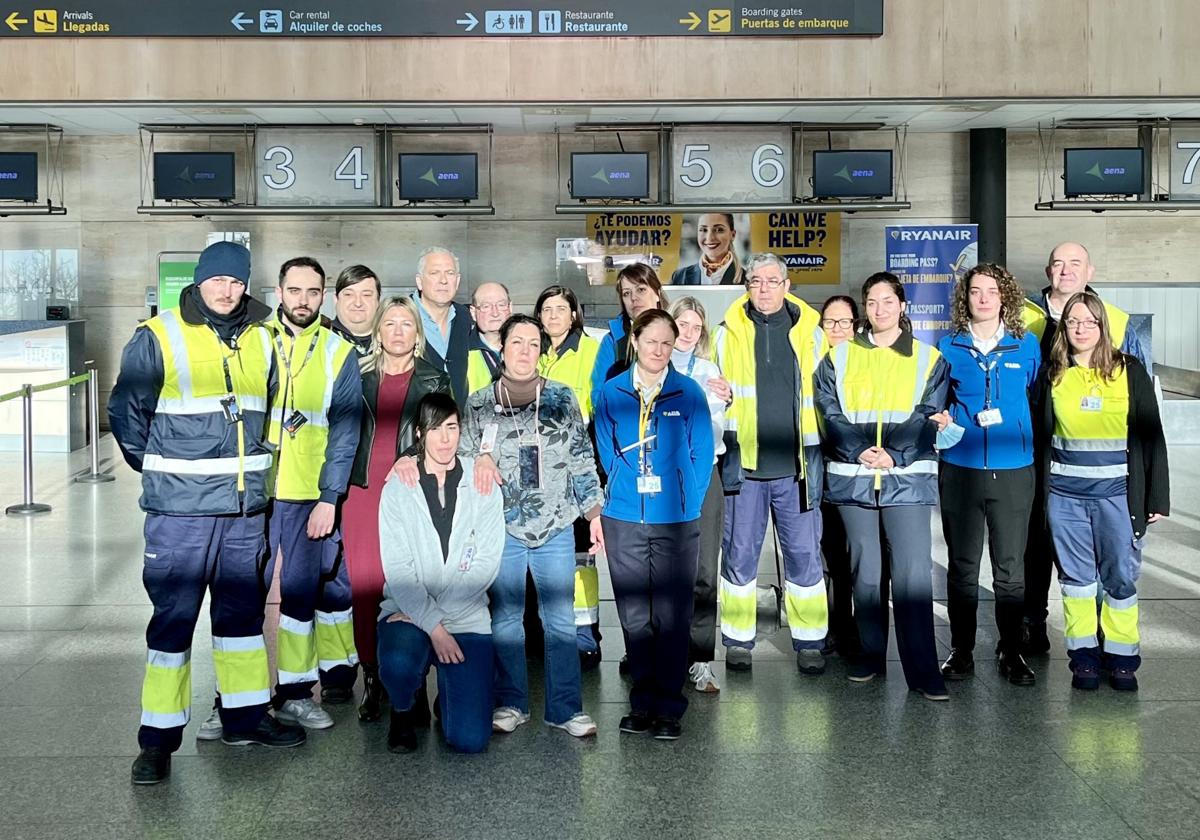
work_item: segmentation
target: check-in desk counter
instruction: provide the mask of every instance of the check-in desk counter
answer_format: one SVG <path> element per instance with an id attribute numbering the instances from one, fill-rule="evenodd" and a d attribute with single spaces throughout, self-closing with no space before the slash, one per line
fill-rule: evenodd
<path id="1" fill-rule="evenodd" d="M 63 380 L 85 372 L 84 341 L 84 324 L 82 320 L 60 321 L 26 320 L 0 321 L 0 394 L 17 390 L 26 384 L 39 385 Z M 34 451 L 68 453 L 86 444 L 86 421 L 85 417 L 86 383 L 34 393 L 32 406 Z M 0 451 L 21 451 L 23 436 L 23 400 L 18 398 L 0 403 Z"/>

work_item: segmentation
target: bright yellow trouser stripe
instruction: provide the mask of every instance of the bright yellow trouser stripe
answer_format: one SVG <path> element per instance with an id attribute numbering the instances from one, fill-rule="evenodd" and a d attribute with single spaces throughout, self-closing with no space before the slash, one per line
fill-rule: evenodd
<path id="1" fill-rule="evenodd" d="M 142 724 L 162 728 L 186 725 L 190 717 L 191 695 L 191 672 L 190 659 L 185 658 L 182 664 L 174 665 L 156 664 L 152 651 L 145 670 L 142 693 Z"/>
<path id="2" fill-rule="evenodd" d="M 589 626 L 599 622 L 599 580 L 597 567 L 591 566 L 577 566 L 575 571 L 574 606 L 575 622 L 577 626 Z"/>
<path id="3" fill-rule="evenodd" d="M 1120 601 L 1111 600 L 1106 596 L 1101 608 L 1100 622 L 1104 630 L 1105 639 L 1104 646 L 1106 652 L 1119 654 L 1138 655 L 1140 648 L 1140 637 L 1138 625 L 1139 609 L 1136 596 Z"/>
<path id="4" fill-rule="evenodd" d="M 1098 643 L 1097 632 L 1098 627 L 1095 597 L 1095 584 L 1084 587 L 1063 585 L 1063 603 L 1066 645 L 1069 650 L 1073 650 L 1096 647 Z"/>
<path id="5" fill-rule="evenodd" d="M 279 679 L 280 683 L 304 682 L 317 679 L 317 644 L 312 628 L 312 622 L 306 622 L 307 632 L 298 632 L 285 626 L 281 618 L 277 641 Z"/>
<path id="6" fill-rule="evenodd" d="M 752 580 L 746 584 L 739 586 L 732 583 L 722 576 L 719 582 L 719 599 L 721 618 L 721 631 L 724 636 L 735 641 L 754 642 L 756 627 L 756 581 Z"/>
<path id="7" fill-rule="evenodd" d="M 792 638 L 801 641 L 818 641 L 824 639 L 828 632 L 828 602 L 823 581 L 811 586 L 802 586 L 788 582 L 786 586 L 786 606 L 788 622 Z"/>
<path id="8" fill-rule="evenodd" d="M 318 620 L 316 626 L 316 652 L 320 668 L 327 671 L 340 665 L 353 666 L 359 662 L 354 641 L 351 611 L 336 614 L 317 614 Z M 326 620 L 332 616 L 336 616 L 337 620 Z"/>
<path id="9" fill-rule="evenodd" d="M 267 654 L 260 635 L 255 645 L 251 640 L 235 639 L 234 642 L 251 642 L 245 645 L 238 645 L 236 649 L 221 649 L 214 644 L 213 656 L 218 686 L 224 705 L 231 707 L 239 705 L 251 705 L 268 700 L 270 687 Z M 264 700 L 257 699 L 264 696 Z"/>

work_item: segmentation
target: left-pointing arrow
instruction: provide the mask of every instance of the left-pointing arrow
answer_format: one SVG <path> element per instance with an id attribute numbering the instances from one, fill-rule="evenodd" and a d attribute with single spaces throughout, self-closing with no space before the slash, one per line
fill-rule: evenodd
<path id="1" fill-rule="evenodd" d="M 477 26 L 478 20 L 471 12 L 465 12 L 463 18 L 457 19 L 454 23 L 465 27 L 465 31 L 470 32 Z"/>
<path id="2" fill-rule="evenodd" d="M 11 30 L 18 31 L 20 24 L 27 24 L 29 20 L 19 17 L 20 13 L 18 12 L 13 12 L 5 18 L 5 22 Z"/>
<path id="3" fill-rule="evenodd" d="M 244 31 L 246 26 L 254 23 L 254 18 L 246 16 L 243 12 L 239 11 L 231 20 L 231 24 L 239 31 Z"/>

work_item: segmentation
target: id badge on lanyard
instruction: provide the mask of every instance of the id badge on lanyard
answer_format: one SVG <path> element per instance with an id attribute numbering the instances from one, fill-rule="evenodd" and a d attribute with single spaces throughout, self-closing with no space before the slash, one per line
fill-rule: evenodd
<path id="1" fill-rule="evenodd" d="M 1103 400 L 1101 396 L 1097 395 L 1088 395 L 1081 398 L 1080 410 L 1087 412 L 1099 412 L 1103 410 Z"/>

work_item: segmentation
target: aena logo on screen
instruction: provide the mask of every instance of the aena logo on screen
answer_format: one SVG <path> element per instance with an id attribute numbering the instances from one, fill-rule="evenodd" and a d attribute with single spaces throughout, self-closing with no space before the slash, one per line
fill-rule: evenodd
<path id="1" fill-rule="evenodd" d="M 200 181 L 211 181 L 216 180 L 216 173 L 211 171 L 199 170 L 192 172 L 190 167 L 184 167 L 176 177 L 176 180 L 188 183 L 194 183 Z"/>
<path id="2" fill-rule="evenodd" d="M 19 176 L 17 172 L 13 171 L 0 171 L 0 180 L 18 180 Z"/>
<path id="3" fill-rule="evenodd" d="M 437 187 L 443 181 L 456 181 L 460 179 L 460 174 L 456 172 L 437 172 L 431 167 L 427 172 L 420 176 L 420 180 L 426 181 Z"/>
<path id="4" fill-rule="evenodd" d="M 875 170 L 871 169 L 855 169 L 851 170 L 848 166 L 843 166 L 838 172 L 834 173 L 834 177 L 842 178 L 849 183 L 853 183 L 855 178 L 869 178 L 875 176 Z"/>
<path id="5" fill-rule="evenodd" d="M 595 172 L 591 177 L 605 184 L 610 184 L 611 180 L 631 180 L 632 176 L 630 172 L 626 170 L 608 170 L 602 168 Z"/>
<path id="6" fill-rule="evenodd" d="M 1113 166 L 1101 167 L 1099 162 L 1095 162 L 1090 169 L 1086 170 L 1086 174 L 1094 177 L 1103 181 L 1105 175 L 1126 175 L 1126 168 Z"/>

